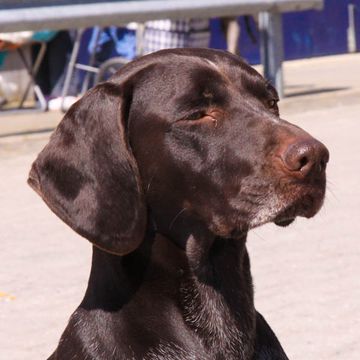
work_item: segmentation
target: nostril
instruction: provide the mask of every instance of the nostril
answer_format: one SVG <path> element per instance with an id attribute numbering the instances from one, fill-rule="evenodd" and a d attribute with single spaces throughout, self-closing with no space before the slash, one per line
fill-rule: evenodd
<path id="1" fill-rule="evenodd" d="M 288 146 L 285 151 L 282 155 L 282 159 L 284 164 L 287 169 L 293 172 L 300 172 L 310 164 L 312 160 L 311 157 L 311 149 L 307 144 L 302 142 L 298 142 Z"/>
<path id="2" fill-rule="evenodd" d="M 318 173 L 324 172 L 327 163 L 329 158 L 329 152 L 323 144 L 312 138 L 300 141 L 298 141 L 287 146 L 286 150 L 280 155 L 287 170 L 306 177 L 309 173 L 320 172 Z"/>
<path id="3" fill-rule="evenodd" d="M 320 161 L 321 166 L 321 170 L 324 171 L 326 168 L 327 164 L 329 161 L 330 155 L 328 150 L 325 146 L 321 144 L 322 146 L 322 150 L 321 163 Z"/>
<path id="4" fill-rule="evenodd" d="M 321 160 L 319 164 L 319 171 L 322 172 L 326 169 L 326 167 L 327 161 L 323 160 Z"/>
<path id="5" fill-rule="evenodd" d="M 309 162 L 309 160 L 307 156 L 302 156 L 299 161 L 299 167 L 298 169 L 299 171 L 306 166 Z"/>
<path id="6" fill-rule="evenodd" d="M 323 144 L 319 143 L 315 154 L 315 163 L 317 164 L 317 168 L 319 172 L 320 173 L 324 172 L 326 169 L 327 164 L 329 160 L 329 152 L 328 150 Z"/>

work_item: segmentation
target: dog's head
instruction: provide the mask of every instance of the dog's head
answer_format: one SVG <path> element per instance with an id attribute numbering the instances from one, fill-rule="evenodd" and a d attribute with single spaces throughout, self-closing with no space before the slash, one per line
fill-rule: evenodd
<path id="1" fill-rule="evenodd" d="M 329 154 L 325 146 L 297 127 L 279 118 L 278 99 L 275 89 L 241 59 L 224 52 L 200 49 L 179 49 L 162 51 L 142 58 L 127 65 L 112 79 L 88 91 L 81 100 L 72 106 L 33 165 L 28 181 L 54 212 L 77 232 L 104 250 L 122 255 L 132 251 L 142 242 L 147 221 L 147 212 L 151 213 L 159 231 L 172 237 L 180 227 L 193 226 L 204 227 L 216 236 L 235 237 L 253 227 L 269 222 L 286 225 L 297 216 L 311 217 L 321 208 L 325 192 L 325 169 Z"/>

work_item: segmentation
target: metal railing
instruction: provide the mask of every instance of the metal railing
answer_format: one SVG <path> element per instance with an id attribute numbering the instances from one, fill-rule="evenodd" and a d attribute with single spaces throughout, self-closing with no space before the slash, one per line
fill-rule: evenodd
<path id="1" fill-rule="evenodd" d="M 276 87 L 280 96 L 283 96 L 283 79 L 281 66 L 283 59 L 282 21 L 281 14 L 285 12 L 298 11 L 313 9 L 321 9 L 323 5 L 323 0 L 188 0 L 154 0 L 132 1 L 110 0 L 105 1 L 97 0 L 0 0 L 0 32 L 10 32 L 28 30 L 82 28 L 96 26 L 122 25 L 131 22 L 144 22 L 149 20 L 162 19 L 207 18 L 226 16 L 236 16 L 260 13 L 261 52 L 264 74 Z"/>

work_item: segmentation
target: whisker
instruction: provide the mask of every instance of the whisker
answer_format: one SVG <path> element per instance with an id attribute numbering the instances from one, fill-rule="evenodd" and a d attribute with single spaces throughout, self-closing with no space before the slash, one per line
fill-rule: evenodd
<path id="1" fill-rule="evenodd" d="M 155 175 L 151 175 L 153 176 L 151 177 L 146 189 L 146 193 L 149 191 L 150 187 Z"/>
<path id="2" fill-rule="evenodd" d="M 332 187 L 335 187 L 336 189 L 336 185 L 334 183 L 327 179 L 327 184 L 326 189 L 332 196 L 337 202 L 339 202 L 339 198 L 336 195 L 334 191 L 333 193 Z"/>
<path id="3" fill-rule="evenodd" d="M 263 241 L 266 241 L 266 239 L 259 234 L 254 228 L 252 231 L 252 234 L 258 238 Z"/>
<path id="4" fill-rule="evenodd" d="M 333 192 L 331 188 L 327 187 L 327 190 L 338 203 L 339 201 L 339 199 L 334 192 Z"/>
<path id="5" fill-rule="evenodd" d="M 177 219 L 186 209 L 187 208 L 183 208 L 181 211 L 180 210 L 176 216 L 175 214 L 175 216 L 171 222 L 169 226 L 169 230 L 171 230 L 172 227 Z"/>

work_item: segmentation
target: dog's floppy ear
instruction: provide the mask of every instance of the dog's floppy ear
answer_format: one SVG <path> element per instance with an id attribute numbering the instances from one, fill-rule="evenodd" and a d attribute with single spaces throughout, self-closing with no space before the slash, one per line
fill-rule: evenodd
<path id="1" fill-rule="evenodd" d="M 86 93 L 83 98 L 71 107 L 51 137 L 49 142 L 32 165 L 28 181 L 30 185 L 43 199 L 53 212 L 78 233 L 89 240 L 96 246 L 106 251 L 120 255 L 125 255 L 138 247 L 143 238 L 146 224 L 146 212 L 137 165 L 128 143 L 125 131 L 127 115 L 129 111 L 131 97 L 130 90 L 123 83 L 107 82 L 97 86 Z"/>

